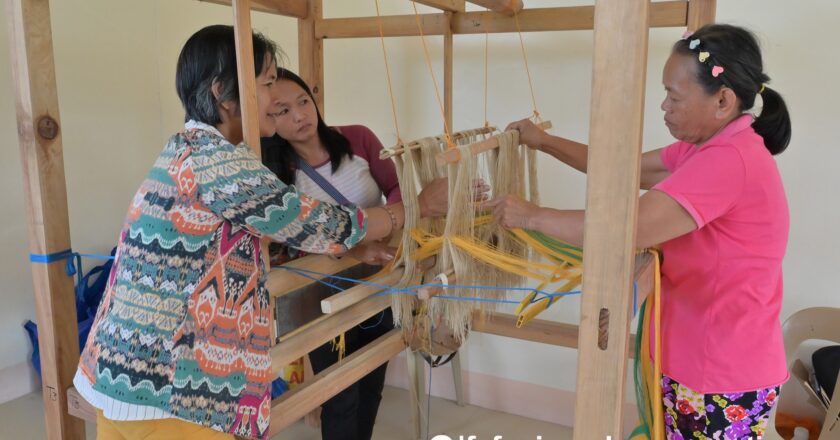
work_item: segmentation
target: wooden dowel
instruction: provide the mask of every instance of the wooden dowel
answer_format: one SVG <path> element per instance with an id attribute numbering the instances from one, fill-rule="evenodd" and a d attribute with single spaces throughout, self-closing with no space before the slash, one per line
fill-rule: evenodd
<path id="1" fill-rule="evenodd" d="M 349 356 L 341 362 L 333 365 L 315 376 L 312 381 L 308 381 L 296 388 L 283 394 L 273 402 L 271 413 L 271 423 L 268 436 L 272 436 L 297 421 L 335 395 L 394 357 L 406 348 L 401 329 L 394 329 Z"/>
<path id="2" fill-rule="evenodd" d="M 298 18 L 306 18 L 309 8 L 307 0 L 251 0 L 251 9 L 255 11 L 263 12 L 281 15 Z M 230 6 L 232 4 L 232 0 L 199 0 L 197 1 Z"/>
<path id="3" fill-rule="evenodd" d="M 317 282 L 317 279 L 323 278 L 319 275 L 309 274 L 305 276 L 283 268 L 274 268 L 269 273 L 266 283 L 266 287 L 272 297 L 280 297 Z M 329 257 L 325 255 L 309 255 L 284 264 L 284 266 L 306 270 L 326 274 L 334 274 L 351 268 L 362 263 L 352 257 L 343 257 L 338 259 Z"/>
<path id="4" fill-rule="evenodd" d="M 405 152 L 422 147 L 418 140 L 407 143 L 399 144 L 393 147 L 383 149 L 380 153 L 380 159 L 386 159 Z M 452 140 L 456 142 L 467 136 L 476 134 L 481 135 L 492 133 L 498 129 L 494 126 L 486 126 L 484 127 L 468 130 L 459 131 L 451 135 Z M 440 142 L 446 142 L 446 138 L 444 134 L 434 136 Z"/>
<path id="5" fill-rule="evenodd" d="M 321 307 L 322 313 L 329 314 L 335 313 L 344 309 L 372 295 L 382 292 L 383 288 L 378 286 L 366 284 L 360 284 L 329 297 L 321 301 Z M 401 278 L 402 274 L 400 270 L 395 270 L 369 281 L 381 285 L 391 285 L 396 282 Z"/>
<path id="6" fill-rule="evenodd" d="M 418 298 L 421 300 L 428 300 L 432 297 L 440 294 L 447 288 L 443 287 L 438 287 L 423 287 L 418 290 Z M 435 284 L 451 284 L 457 282 L 455 275 L 454 269 L 449 269 L 443 273 L 438 275 L 434 278 Z"/>
<path id="7" fill-rule="evenodd" d="M 390 306 L 391 302 L 390 296 L 374 296 L 363 300 L 341 311 L 327 316 L 313 325 L 307 327 L 306 331 L 294 333 L 280 338 L 278 344 L 271 349 L 272 369 L 276 377 L 280 373 L 281 368 L 333 339 L 342 333 L 350 329 Z"/>
<path id="8" fill-rule="evenodd" d="M 374 294 L 381 292 L 383 289 L 379 287 L 365 284 L 361 284 L 331 296 L 321 301 L 321 305 L 322 313 L 328 314 L 335 313 L 348 307 Z M 398 281 L 402 275 L 402 269 L 394 270 L 375 279 L 370 282 L 382 285 L 392 285 Z M 419 263 L 419 268 L 421 272 L 426 271 L 434 265 L 435 257 L 430 257 Z"/>
<path id="9" fill-rule="evenodd" d="M 475 155 L 500 147 L 498 135 L 485 140 L 452 149 L 439 153 L 436 157 L 436 163 L 440 166 L 460 161 L 463 154 Z M 544 130 L 552 127 L 550 120 L 537 124 L 538 127 Z"/>

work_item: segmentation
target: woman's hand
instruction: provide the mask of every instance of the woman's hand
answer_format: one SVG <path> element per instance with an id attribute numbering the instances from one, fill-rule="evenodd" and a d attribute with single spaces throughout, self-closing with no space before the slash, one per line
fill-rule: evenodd
<path id="1" fill-rule="evenodd" d="M 418 196 L 418 200 L 420 208 L 421 217 L 435 217 L 444 216 L 448 210 L 448 178 L 439 178 L 430 182 L 421 192 Z M 490 186 L 485 183 L 483 179 L 476 179 L 473 183 L 473 196 L 475 202 L 482 202 L 488 199 L 488 194 L 490 190 Z"/>
<path id="2" fill-rule="evenodd" d="M 342 256 L 349 256 L 362 262 L 370 265 L 381 266 L 386 264 L 394 258 L 397 248 L 388 246 L 386 242 L 373 241 L 360 244 L 347 252 Z"/>
<path id="3" fill-rule="evenodd" d="M 545 131 L 540 128 L 527 118 L 509 124 L 504 131 L 516 130 L 519 131 L 519 140 L 520 144 L 524 144 L 533 149 L 540 150 L 541 146 L 544 144 L 546 135 Z"/>
<path id="4" fill-rule="evenodd" d="M 540 215 L 541 208 L 535 204 L 516 196 L 508 195 L 504 195 L 483 204 L 481 208 L 489 208 L 493 210 L 493 215 L 496 221 L 503 227 L 507 229 L 521 228 L 528 229 L 536 229 L 535 226 Z"/>

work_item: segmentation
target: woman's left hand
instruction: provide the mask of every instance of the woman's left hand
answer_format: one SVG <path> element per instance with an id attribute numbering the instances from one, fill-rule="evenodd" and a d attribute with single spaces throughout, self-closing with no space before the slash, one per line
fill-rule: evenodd
<path id="1" fill-rule="evenodd" d="M 493 209 L 493 215 L 496 221 L 503 227 L 507 229 L 521 228 L 528 229 L 534 229 L 535 222 L 540 214 L 541 208 L 535 204 L 516 196 L 508 195 L 504 195 L 483 204 L 481 208 L 488 208 Z"/>
<path id="2" fill-rule="evenodd" d="M 373 242 L 364 243 L 357 246 L 347 252 L 342 256 L 349 256 L 369 265 L 381 266 L 386 264 L 394 258 L 397 249 L 384 242 L 372 241 Z"/>

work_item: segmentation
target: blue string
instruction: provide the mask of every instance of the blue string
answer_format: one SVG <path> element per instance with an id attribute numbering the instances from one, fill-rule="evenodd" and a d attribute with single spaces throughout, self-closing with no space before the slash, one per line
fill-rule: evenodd
<path id="1" fill-rule="evenodd" d="M 581 291 L 558 292 L 554 293 L 526 287 L 507 287 L 476 285 L 455 285 L 433 284 L 422 284 L 398 288 L 388 285 L 381 284 L 304 269 L 282 265 L 273 267 L 289 270 L 314 281 L 337 289 L 341 291 L 345 290 L 323 280 L 323 278 L 327 278 L 372 286 L 383 289 L 383 291 L 374 296 L 380 296 L 398 293 L 416 295 L 416 290 L 425 287 L 456 288 L 467 289 L 500 290 L 505 290 L 535 292 L 543 296 L 532 299 L 531 304 L 546 298 L 553 302 L 555 298 L 569 295 L 580 294 Z M 514 304 L 519 304 L 521 301 L 470 297 L 438 295 L 437 298 L 454 300 Z"/>
<path id="2" fill-rule="evenodd" d="M 62 251 L 54 253 L 48 254 L 30 254 L 30 262 L 37 263 L 50 263 L 68 258 L 72 255 L 72 249 L 67 249 Z"/>

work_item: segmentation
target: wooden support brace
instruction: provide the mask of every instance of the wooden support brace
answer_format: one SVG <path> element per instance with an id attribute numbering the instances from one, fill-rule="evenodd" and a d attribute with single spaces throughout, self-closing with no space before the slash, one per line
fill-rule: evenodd
<path id="1" fill-rule="evenodd" d="M 579 440 L 620 438 L 622 434 L 622 415 L 627 366 L 626 357 L 629 344 L 631 313 L 631 297 L 628 293 L 634 276 L 633 260 L 637 222 L 638 197 L 650 12 L 650 0 L 597 0 L 595 7 L 595 27 L 590 125 L 590 143 L 587 176 L 587 194 L 583 262 L 584 280 L 581 304 L 577 389 L 587 391 L 577 394 L 574 439 Z"/>
<path id="2" fill-rule="evenodd" d="M 454 34 L 514 33 L 518 30 L 514 19 L 494 12 L 479 11 L 453 13 L 451 27 L 447 26 L 444 13 L 420 14 L 424 35 L 444 35 L 449 27 Z M 577 6 L 573 7 L 532 8 L 523 9 L 517 16 L 521 31 L 528 32 L 578 30 L 592 30 L 594 23 L 594 6 Z M 380 38 L 377 17 L 355 17 L 322 19 L 315 23 L 315 37 L 320 38 Z M 650 6 L 650 27 L 677 27 L 686 26 L 687 20 L 688 1 L 683 0 L 653 2 Z M 384 37 L 420 36 L 414 15 L 381 16 Z"/>
<path id="3" fill-rule="evenodd" d="M 498 136 L 495 136 L 482 141 L 448 150 L 438 154 L 436 157 L 436 162 L 438 166 L 459 162 L 463 155 L 476 155 L 489 150 L 500 147 Z M 537 124 L 538 127 L 544 130 L 552 127 L 550 120 Z"/>
<path id="4" fill-rule="evenodd" d="M 692 0 L 688 2 L 687 21 L 687 30 L 692 32 L 707 24 L 714 23 L 716 11 L 716 0 Z"/>
<path id="5" fill-rule="evenodd" d="M 322 18 L 322 0 L 308 0 L 309 11 L 305 19 L 298 20 L 298 42 L 299 64 L 299 76 L 309 85 L 322 117 L 325 117 L 324 94 L 324 57 L 322 37 L 317 35 L 316 29 Z"/>
<path id="6" fill-rule="evenodd" d="M 257 11 L 264 12 L 298 18 L 306 18 L 309 11 L 308 0 L 251 0 L 251 9 Z M 233 0 L 199 0 L 197 1 L 231 6 Z"/>
<path id="7" fill-rule="evenodd" d="M 524 5 L 522 0 L 469 0 L 470 3 L 484 7 L 494 12 L 509 16 L 513 16 L 514 14 L 519 12 L 523 9 Z"/>
<path id="8" fill-rule="evenodd" d="M 96 408 L 91 405 L 86 399 L 79 394 L 75 387 L 71 387 L 67 391 L 68 407 L 68 411 L 70 415 L 79 419 L 89 421 L 95 423 L 97 418 L 96 413 Z"/>
<path id="9" fill-rule="evenodd" d="M 465 0 L 416 0 L 416 4 L 417 3 L 432 7 L 439 9 L 443 11 L 456 12 L 464 12 L 465 8 Z"/>
<path id="10" fill-rule="evenodd" d="M 269 430 L 269 437 L 274 435 L 306 415 L 306 414 L 397 355 L 406 348 L 401 329 L 394 329 L 346 358 L 341 362 L 333 365 L 317 375 L 313 379 L 294 389 L 285 393 L 273 402 L 271 413 L 271 424 Z"/>
<path id="11" fill-rule="evenodd" d="M 301 357 L 376 314 L 390 306 L 391 302 L 390 296 L 374 296 L 363 300 L 345 309 L 333 314 L 327 315 L 291 333 L 280 338 L 276 346 L 271 349 L 272 369 L 276 378 L 284 366 Z"/>
<path id="12" fill-rule="evenodd" d="M 61 129 L 55 71 L 49 2 L 45 0 L 6 0 L 6 11 L 11 72 L 16 94 L 15 101 L 18 137 L 23 174 L 23 190 L 25 194 L 25 213 L 28 225 L 29 253 L 41 256 L 55 254 L 71 248 Z M 47 439 L 85 439 L 84 422 L 69 415 L 66 391 L 70 388 L 78 364 L 79 348 L 73 281 L 65 272 L 65 259 L 58 259 L 51 262 L 31 263 L 42 372 L 42 391 Z"/>
<path id="13" fill-rule="evenodd" d="M 335 294 L 321 301 L 321 307 L 322 313 L 328 314 L 335 313 L 348 307 L 372 295 L 384 291 L 380 287 L 368 284 L 361 284 Z M 369 281 L 379 285 L 392 285 L 400 280 L 402 272 L 398 270 L 393 270 L 387 273 Z M 430 257 L 420 262 L 419 265 L 420 272 L 424 272 L 433 266 L 435 261 L 435 257 Z"/>

